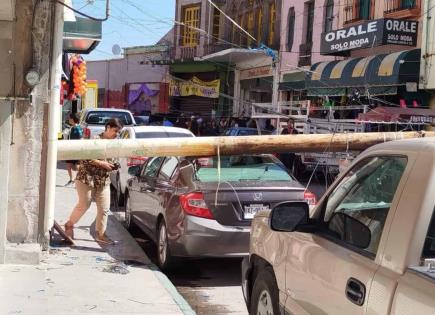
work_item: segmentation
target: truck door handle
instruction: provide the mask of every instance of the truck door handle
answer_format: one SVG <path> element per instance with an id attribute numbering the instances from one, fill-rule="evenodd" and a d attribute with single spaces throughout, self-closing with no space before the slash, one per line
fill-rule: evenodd
<path id="1" fill-rule="evenodd" d="M 353 303 L 359 306 L 360 306 L 364 304 L 366 289 L 364 284 L 360 281 L 354 278 L 351 278 L 347 281 L 345 293 L 347 298 Z"/>

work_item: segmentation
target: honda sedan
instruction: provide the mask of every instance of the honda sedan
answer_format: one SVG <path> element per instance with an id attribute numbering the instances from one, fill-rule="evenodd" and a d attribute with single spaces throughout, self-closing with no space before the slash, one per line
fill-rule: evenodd
<path id="1" fill-rule="evenodd" d="M 126 202 L 126 224 L 129 228 L 134 223 L 147 234 L 157 245 L 157 255 L 158 265 L 163 269 L 168 268 L 176 257 L 245 257 L 249 251 L 249 240 L 251 220 L 257 212 L 271 209 L 275 204 L 285 201 L 304 201 L 315 204 L 315 196 L 309 192 L 289 174 L 279 160 L 271 155 L 243 155 L 206 158 L 198 158 L 156 157 L 149 159 L 145 165 L 130 167 L 129 172 L 133 177 L 127 181 Z"/>

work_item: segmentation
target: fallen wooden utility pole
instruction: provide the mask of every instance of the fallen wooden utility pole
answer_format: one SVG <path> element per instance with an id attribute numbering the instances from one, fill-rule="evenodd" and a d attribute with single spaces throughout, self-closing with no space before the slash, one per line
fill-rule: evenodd
<path id="1" fill-rule="evenodd" d="M 435 137 L 435 132 L 378 132 L 372 133 L 324 134 L 269 136 L 219 137 L 173 138 L 123 140 L 66 140 L 58 142 L 58 160 L 98 159 L 120 157 L 151 156 L 202 156 L 229 155 L 264 153 L 297 152 L 334 152 L 350 150 L 361 151 L 375 144 L 394 140 L 427 137 Z"/>

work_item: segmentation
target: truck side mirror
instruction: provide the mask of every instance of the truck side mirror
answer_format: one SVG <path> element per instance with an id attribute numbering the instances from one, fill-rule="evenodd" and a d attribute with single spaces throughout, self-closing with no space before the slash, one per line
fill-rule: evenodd
<path id="1" fill-rule="evenodd" d="M 309 221 L 309 208 L 307 203 L 303 202 L 284 202 L 274 207 L 270 215 L 270 223 L 271 229 L 275 231 L 288 232 L 293 232 L 304 226 L 308 225 Z"/>
<path id="2" fill-rule="evenodd" d="M 361 249 L 365 249 L 369 247 L 371 240 L 371 232 L 369 228 L 365 225 L 356 219 L 344 213 L 340 212 L 335 212 L 331 218 L 328 224 L 328 228 L 329 232 L 333 232 L 337 238 L 349 244 Z"/>

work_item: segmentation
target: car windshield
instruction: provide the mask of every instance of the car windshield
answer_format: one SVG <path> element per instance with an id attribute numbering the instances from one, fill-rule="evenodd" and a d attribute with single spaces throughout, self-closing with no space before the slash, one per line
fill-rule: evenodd
<path id="1" fill-rule="evenodd" d="M 293 181 L 294 179 L 277 163 L 273 160 L 271 156 L 257 156 L 243 155 L 241 156 L 223 156 L 220 160 L 221 165 L 220 170 L 220 176 L 218 173 L 218 164 L 219 162 L 217 157 L 203 158 L 196 159 L 197 170 L 196 175 L 196 180 L 203 182 L 214 182 L 219 180 L 222 181 L 248 181 L 252 180 L 259 181 Z"/>
<path id="2" fill-rule="evenodd" d="M 139 132 L 137 133 L 136 134 L 136 138 L 175 138 L 188 137 L 192 137 L 192 135 L 187 133 L 171 132 Z"/>
<path id="3" fill-rule="evenodd" d="M 86 123 L 96 125 L 105 125 L 107 121 L 114 118 L 118 118 L 123 125 L 130 125 L 134 124 L 129 113 L 128 112 L 114 111 L 93 111 L 89 112 L 86 118 Z"/>

